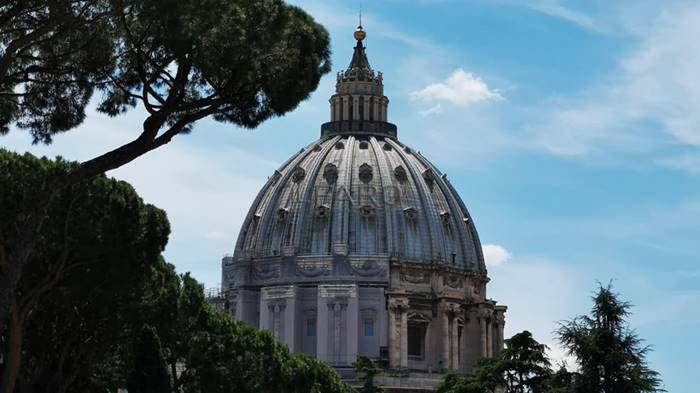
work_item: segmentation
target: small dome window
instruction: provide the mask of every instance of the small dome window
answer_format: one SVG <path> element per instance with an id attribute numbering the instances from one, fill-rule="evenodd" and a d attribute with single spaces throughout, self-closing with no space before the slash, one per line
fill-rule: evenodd
<path id="1" fill-rule="evenodd" d="M 408 207 L 403 210 L 404 215 L 407 219 L 412 220 L 416 218 L 417 214 L 417 212 L 415 208 L 411 207 Z"/>
<path id="2" fill-rule="evenodd" d="M 435 179 L 435 174 L 432 169 L 426 169 L 422 174 L 425 181 L 430 185 L 431 185 L 434 183 Z"/>
<path id="3" fill-rule="evenodd" d="M 297 183 L 304 179 L 305 175 L 306 177 L 306 172 L 303 168 L 299 167 L 296 167 L 292 176 L 292 180 Z"/>
<path id="4" fill-rule="evenodd" d="M 337 142 L 335 145 L 335 149 L 337 150 L 341 150 L 344 149 L 344 144 L 341 142 Z"/>
<path id="5" fill-rule="evenodd" d="M 330 211 L 330 207 L 326 205 L 320 205 L 315 208 L 315 216 L 318 218 L 325 218 L 329 215 Z"/>
<path id="6" fill-rule="evenodd" d="M 260 220 L 261 216 L 259 213 L 255 213 L 252 218 L 254 222 L 258 222 Z"/>
<path id="7" fill-rule="evenodd" d="M 373 178 L 373 170 L 372 168 L 369 164 L 365 163 L 360 166 L 359 171 L 359 177 L 361 181 L 365 183 L 369 183 Z"/>
<path id="8" fill-rule="evenodd" d="M 399 165 L 394 170 L 394 174 L 397 179 L 402 182 L 406 181 L 408 178 L 407 173 L 403 166 Z"/>
<path id="9" fill-rule="evenodd" d="M 392 150 L 392 146 L 387 142 L 386 141 L 383 145 L 383 150 L 387 151 L 391 151 Z"/>
<path id="10" fill-rule="evenodd" d="M 362 216 L 367 217 L 374 216 L 375 214 L 375 207 L 371 205 L 364 205 L 360 207 L 360 211 Z"/>
<path id="11" fill-rule="evenodd" d="M 279 208 L 277 212 L 278 219 L 281 221 L 282 221 L 286 220 L 289 215 L 289 210 L 285 208 Z"/>
<path id="12" fill-rule="evenodd" d="M 408 154 L 412 154 L 412 152 L 411 147 L 410 149 L 407 145 L 405 148 L 404 146 L 404 151 Z"/>
<path id="13" fill-rule="evenodd" d="M 449 223 L 451 215 L 450 214 L 448 211 L 443 211 L 439 213 L 440 217 L 444 224 L 445 223 Z"/>
<path id="14" fill-rule="evenodd" d="M 321 147 L 319 144 L 317 144 L 313 147 L 313 151 L 317 151 L 315 152 L 321 151 L 322 148 Z"/>
<path id="15" fill-rule="evenodd" d="M 338 171 L 337 166 L 331 163 L 330 163 L 325 166 L 323 174 L 324 178 L 328 184 L 332 184 L 335 183 L 338 177 Z"/>
<path id="16" fill-rule="evenodd" d="M 366 141 L 360 141 L 359 145 L 359 149 L 363 150 L 367 150 L 369 145 L 370 144 Z"/>

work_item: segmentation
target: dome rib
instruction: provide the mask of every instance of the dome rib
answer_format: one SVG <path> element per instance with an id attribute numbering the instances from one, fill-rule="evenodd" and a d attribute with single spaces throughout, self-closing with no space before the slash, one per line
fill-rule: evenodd
<path id="1" fill-rule="evenodd" d="M 388 192 L 385 186 L 387 184 L 392 184 L 391 171 L 386 160 L 380 158 L 385 154 L 376 137 L 372 136 L 370 138 L 370 145 L 374 154 L 375 159 L 378 165 L 382 188 L 381 193 L 384 204 L 384 214 L 386 234 L 385 237 L 386 252 L 391 256 L 394 246 L 396 233 L 394 229 L 393 210 L 391 196 Z M 390 202 L 387 207 L 387 201 Z"/>
<path id="2" fill-rule="evenodd" d="M 329 153 L 334 148 L 334 144 L 338 141 L 339 137 L 334 137 L 330 139 L 330 143 L 327 142 L 321 145 L 321 149 L 318 153 L 313 162 L 307 170 L 308 175 L 304 180 L 304 191 L 298 198 L 299 203 L 298 212 L 295 216 L 294 225 L 292 235 L 288 241 L 290 245 L 295 247 L 295 253 L 302 251 L 298 248 L 300 247 L 302 229 L 308 219 L 310 208 L 309 208 L 312 203 L 311 199 L 314 193 L 313 189 L 316 184 L 316 180 Z"/>

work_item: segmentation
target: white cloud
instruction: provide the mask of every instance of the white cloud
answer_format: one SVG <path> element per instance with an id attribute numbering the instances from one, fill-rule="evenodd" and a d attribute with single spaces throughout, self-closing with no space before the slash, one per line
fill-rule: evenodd
<path id="1" fill-rule="evenodd" d="M 697 82 L 697 71 L 700 67 L 700 53 L 697 49 L 696 37 L 700 36 L 700 5 L 696 3 L 686 3 L 681 5 L 667 7 L 659 12 L 646 28 L 631 29 L 640 34 L 640 44 L 620 60 L 620 67 L 608 77 L 575 96 L 563 99 L 559 98 L 543 102 L 538 111 L 533 111 L 543 120 L 536 120 L 527 127 L 536 145 L 558 155 L 585 155 L 607 149 L 643 152 L 655 151 L 660 145 L 679 144 L 700 149 L 700 114 L 697 110 L 700 105 L 700 86 Z M 685 157 L 666 160 L 662 164 L 682 168 L 696 169 L 696 162 Z"/>
<path id="2" fill-rule="evenodd" d="M 568 261 L 556 260 L 530 256 L 519 256 L 517 262 L 505 265 L 501 268 L 490 271 L 491 281 L 488 286 L 488 296 L 509 307 L 506 313 L 505 338 L 509 337 L 524 330 L 530 331 L 535 339 L 550 348 L 549 355 L 555 363 L 566 361 L 569 367 L 576 366 L 559 345 L 554 331 L 557 327 L 557 321 L 569 319 L 588 308 L 589 284 L 595 281 L 570 269 Z"/>
<path id="3" fill-rule="evenodd" d="M 550 16 L 553 17 L 562 19 L 586 29 L 598 32 L 605 32 L 606 30 L 599 20 L 584 13 L 564 6 L 557 1 L 553 0 L 542 0 L 527 2 L 526 6 L 531 9 Z"/>
<path id="4" fill-rule="evenodd" d="M 419 112 L 420 116 L 426 117 L 431 115 L 438 114 L 443 112 L 443 107 L 441 104 L 437 104 L 425 110 Z"/>
<path id="5" fill-rule="evenodd" d="M 490 267 L 498 266 L 506 262 L 511 259 L 512 255 L 508 250 L 503 247 L 499 245 L 489 244 L 484 244 L 482 248 L 486 265 Z"/>
<path id="6" fill-rule="evenodd" d="M 700 173 L 700 154 L 694 154 L 688 153 L 681 155 L 673 156 L 657 160 L 657 163 L 671 168 L 680 169 L 690 172 L 695 173 Z"/>
<path id="7" fill-rule="evenodd" d="M 420 90 L 411 93 L 411 99 L 429 102 L 447 102 L 457 106 L 465 106 L 474 103 L 484 101 L 502 101 L 504 99 L 498 91 L 490 89 L 482 79 L 464 71 L 462 68 L 458 68 L 443 82 L 431 84 Z"/>

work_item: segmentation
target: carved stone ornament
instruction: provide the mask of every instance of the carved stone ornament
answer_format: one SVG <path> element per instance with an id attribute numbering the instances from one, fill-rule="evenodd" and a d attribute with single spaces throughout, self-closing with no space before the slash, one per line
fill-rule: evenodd
<path id="1" fill-rule="evenodd" d="M 257 280 L 263 281 L 268 280 L 275 279 L 280 277 L 280 272 L 281 268 L 279 264 L 254 264 L 253 267 L 253 277 Z"/>
<path id="2" fill-rule="evenodd" d="M 296 267 L 298 275 L 301 275 L 307 277 L 316 277 L 330 274 L 331 267 L 329 262 L 321 262 L 315 261 L 313 262 L 297 262 Z"/>
<path id="3" fill-rule="evenodd" d="M 382 276 L 386 274 L 386 269 L 379 265 L 376 261 L 369 260 L 367 261 L 352 262 L 351 265 L 354 274 L 364 277 L 371 277 Z"/>
<path id="4" fill-rule="evenodd" d="M 463 286 L 463 279 L 461 276 L 454 274 L 448 274 L 444 276 L 443 277 L 443 281 L 446 286 L 456 289 L 462 288 Z"/>
<path id="5" fill-rule="evenodd" d="M 270 287 L 262 288 L 262 298 L 266 300 L 273 299 L 281 299 L 294 297 L 294 286 L 288 285 L 289 286 L 284 286 Z"/>
<path id="6" fill-rule="evenodd" d="M 397 312 L 403 312 L 408 310 L 409 306 L 409 304 L 408 299 L 404 298 L 391 297 L 388 299 L 387 306 L 390 311 Z"/>
<path id="7" fill-rule="evenodd" d="M 433 319 L 424 313 L 416 311 L 412 311 L 408 313 L 407 317 L 408 321 L 413 323 L 428 324 Z"/>
<path id="8" fill-rule="evenodd" d="M 324 298 L 329 298 L 342 297 L 353 298 L 357 297 L 357 285 L 342 285 L 340 284 L 334 285 L 318 285 L 319 297 Z"/>
<path id="9" fill-rule="evenodd" d="M 492 318 L 493 312 L 491 309 L 480 309 L 479 312 L 478 317 L 482 319 L 489 320 Z"/>
<path id="10" fill-rule="evenodd" d="M 403 268 L 401 272 L 400 276 L 403 281 L 415 284 L 426 284 L 430 282 L 430 273 L 422 270 L 417 269 L 413 269 Z"/>

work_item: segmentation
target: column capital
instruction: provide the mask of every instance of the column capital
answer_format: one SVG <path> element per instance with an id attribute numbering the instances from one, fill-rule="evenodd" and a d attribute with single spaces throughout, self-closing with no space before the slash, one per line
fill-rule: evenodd
<path id="1" fill-rule="evenodd" d="M 404 313 L 408 311 L 409 307 L 409 302 L 407 298 L 388 297 L 390 298 L 387 301 L 387 307 L 390 311 L 395 312 Z"/>

